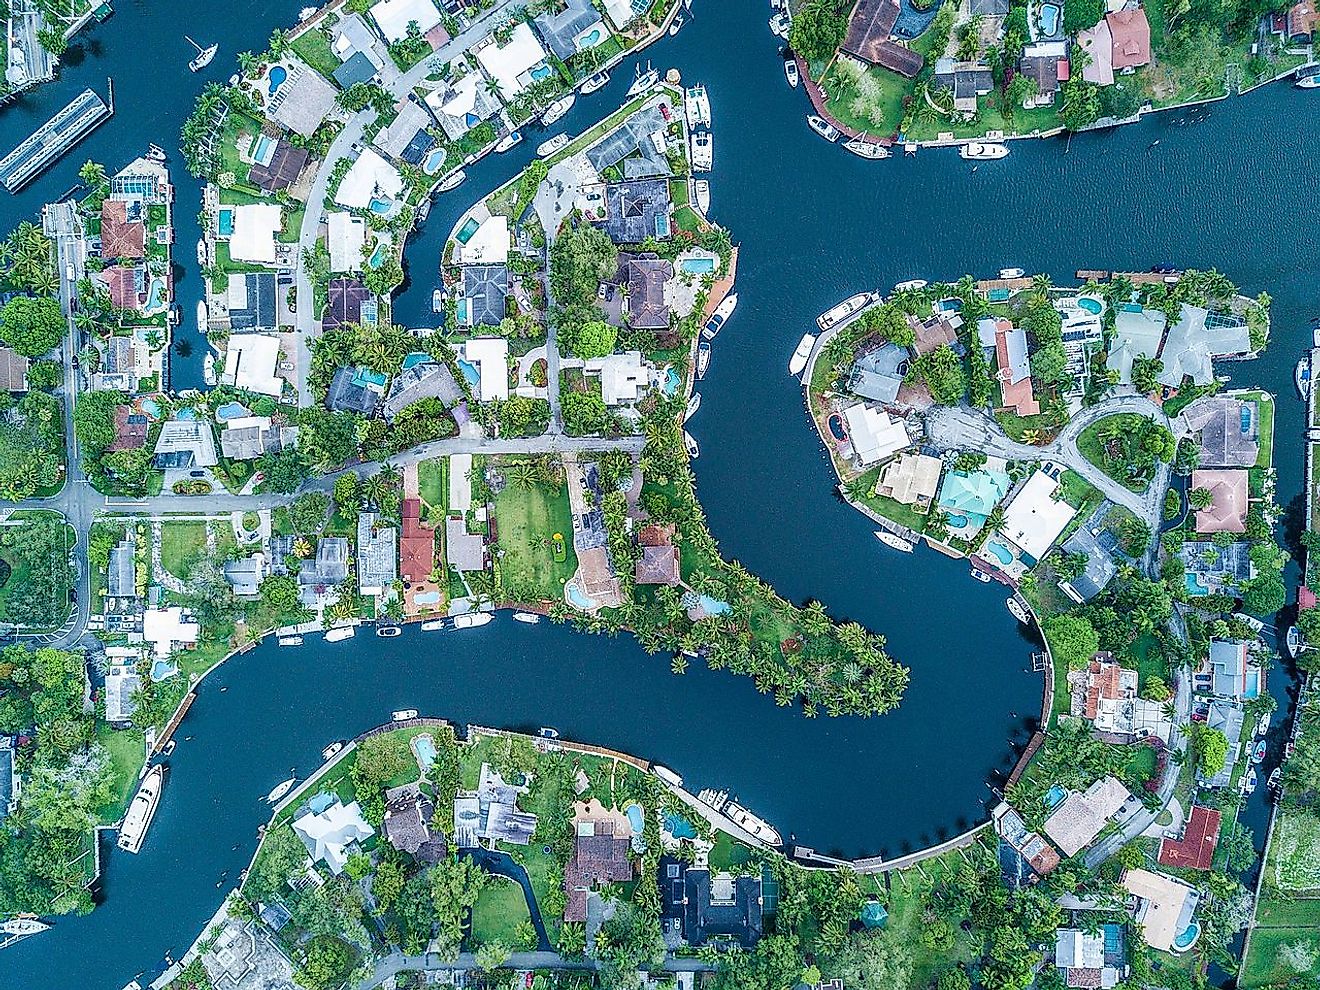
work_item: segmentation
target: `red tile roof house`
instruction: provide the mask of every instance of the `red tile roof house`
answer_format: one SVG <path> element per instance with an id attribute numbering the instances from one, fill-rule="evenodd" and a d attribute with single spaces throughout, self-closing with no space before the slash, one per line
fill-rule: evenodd
<path id="1" fill-rule="evenodd" d="M 1176 841 L 1166 837 L 1162 839 L 1158 861 L 1165 866 L 1201 870 L 1208 870 L 1212 864 L 1221 823 L 1221 811 L 1194 805 L 1184 825 L 1182 837 Z"/>
<path id="2" fill-rule="evenodd" d="M 1304 43 L 1310 42 L 1320 21 L 1320 13 L 1314 0 L 1305 0 L 1290 8 L 1287 13 L 1287 33 L 1289 40 Z"/>
<path id="3" fill-rule="evenodd" d="M 1003 407 L 1012 409 L 1017 416 L 1031 416 L 1040 413 L 1040 406 L 1034 395 L 1033 383 L 1029 373 L 1025 330 L 1015 327 L 1007 319 L 1000 319 L 996 325 L 995 347 L 998 372 L 997 377 L 1000 383 Z"/>
<path id="4" fill-rule="evenodd" d="M 1138 8 L 1109 13 L 1106 17 L 1113 40 L 1112 68 L 1118 70 L 1146 65 L 1151 59 L 1150 27 L 1144 9 Z"/>
<path id="5" fill-rule="evenodd" d="M 140 220 L 131 222 L 127 218 L 128 202 L 107 199 L 102 205 L 101 218 L 101 257 L 108 260 L 116 258 L 139 259 L 143 258 L 145 253 L 145 226 Z"/>
<path id="6" fill-rule="evenodd" d="M 402 502 L 402 523 L 399 552 L 399 572 L 402 580 L 410 582 L 422 582 L 428 580 L 435 566 L 435 549 L 434 530 L 422 523 L 420 517 L 421 504 L 418 498 L 408 498 Z"/>
<path id="7" fill-rule="evenodd" d="M 127 405 L 117 405 L 114 411 L 115 437 L 107 449 L 111 451 L 138 449 L 144 446 L 148 438 L 149 424 L 146 415 Z"/>
<path id="8" fill-rule="evenodd" d="M 114 307 L 121 310 L 138 310 L 141 300 L 138 289 L 137 269 L 121 265 L 111 265 L 96 276 L 106 287 Z"/>
<path id="9" fill-rule="evenodd" d="M 587 902 L 592 889 L 604 883 L 622 883 L 633 879 L 633 869 L 629 858 L 630 840 L 626 834 L 616 834 L 615 822 L 596 819 L 579 822 L 573 855 L 563 872 L 566 898 L 564 920 L 582 923 L 587 920 Z"/>
<path id="10" fill-rule="evenodd" d="M 1191 489 L 1205 488 L 1211 492 L 1211 504 L 1205 509 L 1196 511 L 1196 532 L 1203 534 L 1211 534 L 1219 532 L 1245 533 L 1248 512 L 1249 492 L 1248 471 L 1240 469 L 1200 470 L 1192 472 Z"/>

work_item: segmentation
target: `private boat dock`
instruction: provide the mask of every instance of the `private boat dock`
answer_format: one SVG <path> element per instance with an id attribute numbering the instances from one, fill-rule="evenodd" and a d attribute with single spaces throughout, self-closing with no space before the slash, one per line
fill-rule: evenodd
<path id="1" fill-rule="evenodd" d="M 111 81 L 108 105 L 91 87 L 85 90 L 0 160 L 0 181 L 10 193 L 15 193 L 55 162 L 113 113 L 113 87 Z"/>

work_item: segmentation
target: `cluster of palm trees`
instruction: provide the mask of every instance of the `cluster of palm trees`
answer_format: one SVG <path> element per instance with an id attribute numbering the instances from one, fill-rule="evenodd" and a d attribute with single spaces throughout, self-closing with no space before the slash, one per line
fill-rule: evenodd
<path id="1" fill-rule="evenodd" d="M 313 387 L 323 391 L 339 368 L 351 365 L 363 365 L 381 374 L 394 375 L 401 369 L 404 357 L 412 350 L 416 339 L 400 326 L 360 326 L 353 324 L 346 324 L 341 327 L 323 333 L 314 341 L 310 378 Z"/>
<path id="2" fill-rule="evenodd" d="M 59 280 L 55 267 L 52 245 L 40 227 L 28 221 L 22 221 L 0 245 L 0 265 L 5 271 L 7 280 L 14 285 L 42 295 L 52 296 L 58 290 Z"/>

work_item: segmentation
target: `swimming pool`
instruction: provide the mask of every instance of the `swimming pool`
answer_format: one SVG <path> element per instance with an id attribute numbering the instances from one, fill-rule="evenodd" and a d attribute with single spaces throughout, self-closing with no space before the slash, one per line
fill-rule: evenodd
<path id="1" fill-rule="evenodd" d="M 480 370 L 473 364 L 463 359 L 458 359 L 457 363 L 464 377 L 470 384 L 475 385 L 479 384 L 480 380 Z"/>
<path id="2" fill-rule="evenodd" d="M 836 413 L 830 416 L 827 422 L 830 431 L 835 440 L 839 442 L 847 441 L 848 436 L 844 427 L 842 417 Z"/>
<path id="3" fill-rule="evenodd" d="M 407 370 L 416 365 L 429 362 L 431 358 L 429 354 L 425 352 L 410 352 L 404 359 L 402 365 L 402 370 Z"/>
<path id="4" fill-rule="evenodd" d="M 1043 36 L 1053 37 L 1058 31 L 1061 13 L 1061 7 L 1053 3 L 1045 3 L 1040 6 L 1039 11 L 1040 26 Z"/>
<path id="5" fill-rule="evenodd" d="M 1061 786 L 1055 783 L 1046 793 L 1043 798 L 1043 802 L 1047 808 L 1052 809 L 1058 805 L 1066 796 L 1066 790 Z"/>
<path id="6" fill-rule="evenodd" d="M 597 603 L 581 591 L 575 582 L 570 582 L 566 584 L 565 589 L 569 602 L 574 606 L 583 610 L 589 610 L 595 607 Z"/>
<path id="7" fill-rule="evenodd" d="M 987 297 L 989 302 L 1000 302 L 1007 301 L 1011 296 L 1011 290 L 1004 288 L 996 288 L 989 291 Z"/>
<path id="8" fill-rule="evenodd" d="M 423 164 L 423 171 L 429 175 L 433 175 L 437 173 L 447 157 L 445 149 L 439 148 L 430 152 L 427 156 Z"/>
<path id="9" fill-rule="evenodd" d="M 712 616 L 724 615 L 731 611 L 731 606 L 727 603 L 704 594 L 697 597 L 702 609 L 709 615 Z"/>
<path id="10" fill-rule="evenodd" d="M 952 514 L 948 516 L 947 525 L 953 529 L 962 529 L 967 528 L 969 524 L 969 520 L 967 516 L 960 514 Z"/>
<path id="11" fill-rule="evenodd" d="M 1188 594 L 1195 597 L 1205 596 L 1209 594 L 1209 589 L 1201 584 L 1196 574 L 1188 572 L 1185 576 L 1185 586 Z"/>
<path id="12" fill-rule="evenodd" d="M 142 411 L 150 417 L 154 419 L 159 419 L 161 411 L 158 403 L 153 399 L 142 399 L 139 405 Z"/>
<path id="13" fill-rule="evenodd" d="M 655 224 L 656 236 L 661 239 L 666 238 L 670 235 L 670 222 L 667 215 L 662 213 L 655 216 Z"/>
<path id="14" fill-rule="evenodd" d="M 541 82 L 548 78 L 553 74 L 553 70 L 547 65 L 543 63 L 532 68 L 529 73 L 532 80 L 536 82 Z"/>
<path id="15" fill-rule="evenodd" d="M 441 594 L 437 591 L 421 592 L 414 596 L 414 603 L 421 605 L 434 605 L 439 603 Z"/>
<path id="16" fill-rule="evenodd" d="M 471 238 L 479 228 L 480 224 L 475 218 L 469 217 L 463 224 L 455 236 L 455 238 L 461 245 L 466 245 Z"/>
<path id="17" fill-rule="evenodd" d="M 963 305 L 962 300 L 956 297 L 947 297 L 938 301 L 937 308 L 940 312 L 961 312 Z"/>
<path id="18" fill-rule="evenodd" d="M 579 36 L 576 41 L 576 45 L 579 51 L 592 47 L 600 43 L 603 34 L 599 28 L 595 28 Z"/>
<path id="19" fill-rule="evenodd" d="M 230 402 L 224 404 L 217 408 L 215 413 L 217 421 L 224 422 L 246 416 L 250 414 L 249 410 L 243 405 L 237 402 Z"/>
<path id="20" fill-rule="evenodd" d="M 377 197 L 373 197 L 369 204 L 371 211 L 380 215 L 388 214 L 392 209 L 394 204 L 391 200 Z"/>
<path id="21" fill-rule="evenodd" d="M 169 678 L 177 674 L 179 669 L 177 665 L 173 664 L 166 660 L 157 659 L 153 661 L 151 669 L 151 676 L 154 681 L 161 681 Z"/>
<path id="22" fill-rule="evenodd" d="M 286 81 L 288 74 L 286 69 L 281 65 L 275 65 L 270 69 L 268 74 L 269 82 L 268 92 L 269 96 L 274 96 L 281 85 Z"/>
<path id="23" fill-rule="evenodd" d="M 685 819 L 671 813 L 666 813 L 664 817 L 666 829 L 677 839 L 691 839 L 696 838 L 696 832 L 692 825 Z"/>
<path id="24" fill-rule="evenodd" d="M 627 816 L 634 836 L 641 835 L 644 829 L 645 821 L 643 810 L 640 805 L 634 803 L 629 805 L 624 811 Z"/>
<path id="25" fill-rule="evenodd" d="M 268 165 L 274 148 L 274 141 L 266 135 L 262 133 L 257 139 L 253 147 L 252 156 L 255 162 L 262 165 Z"/>
<path id="26" fill-rule="evenodd" d="M 1124 303 L 1119 306 L 1120 311 L 1131 313 L 1143 313 L 1143 306 L 1139 303 Z"/>
<path id="27" fill-rule="evenodd" d="M 437 750 L 433 739 L 430 734 L 423 734 L 415 736 L 411 743 L 412 749 L 418 763 L 419 768 L 423 774 L 427 773 L 433 765 L 437 757 Z"/>
<path id="28" fill-rule="evenodd" d="M 1104 309 L 1104 304 L 1100 299 L 1090 296 L 1079 296 L 1076 304 L 1082 309 L 1094 315 L 1098 315 L 1102 313 Z"/>
<path id="29" fill-rule="evenodd" d="M 152 279 L 150 285 L 148 299 L 143 312 L 148 315 L 163 309 L 166 303 L 166 284 L 163 278 L 157 277 Z"/>
<path id="30" fill-rule="evenodd" d="M 191 407 L 184 407 L 177 412 L 176 417 L 178 420 L 187 421 L 192 421 L 197 419 L 197 415 L 196 410 Z"/>
<path id="31" fill-rule="evenodd" d="M 672 396 L 676 394 L 681 384 L 681 379 L 677 371 L 673 367 L 666 368 L 665 378 L 662 389 L 667 396 Z"/>
<path id="32" fill-rule="evenodd" d="M 461 298 L 456 300 L 455 313 L 455 320 L 458 325 L 469 325 L 469 307 L 468 300 Z"/>
<path id="33" fill-rule="evenodd" d="M 985 549 L 1001 564 L 1005 566 L 1012 564 L 1014 560 L 1014 557 L 1010 550 L 1002 542 L 995 540 L 989 540 L 985 545 Z"/>
<path id="34" fill-rule="evenodd" d="M 217 229 L 220 236 L 228 237 L 232 235 L 234 229 L 233 210 L 229 208 L 222 208 L 218 211 L 217 220 Z"/>
<path id="35" fill-rule="evenodd" d="M 1181 951 L 1185 950 L 1191 946 L 1196 940 L 1200 933 L 1200 926 L 1198 922 L 1193 922 L 1185 929 L 1173 939 L 1173 946 L 1176 950 Z"/>
<path id="36" fill-rule="evenodd" d="M 715 259 L 707 257 L 697 257 L 683 260 L 680 265 L 681 270 L 685 273 L 690 274 L 697 274 L 701 275 L 714 273 L 716 266 Z"/>
<path id="37" fill-rule="evenodd" d="M 378 269 L 385 259 L 385 255 L 387 246 L 384 241 L 379 241 L 373 251 L 367 263 L 372 269 Z"/>

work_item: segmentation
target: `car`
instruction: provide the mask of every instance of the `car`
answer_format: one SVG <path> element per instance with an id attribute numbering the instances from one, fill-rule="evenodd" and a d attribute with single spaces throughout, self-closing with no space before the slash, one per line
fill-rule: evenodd
<path id="1" fill-rule="evenodd" d="M 201 478 L 205 477 L 205 470 L 194 470 L 190 472 L 190 477 L 197 478 Z"/>
<path id="2" fill-rule="evenodd" d="M 70 603 L 76 605 L 78 602 L 78 594 L 76 588 L 69 588 L 69 599 Z"/>

